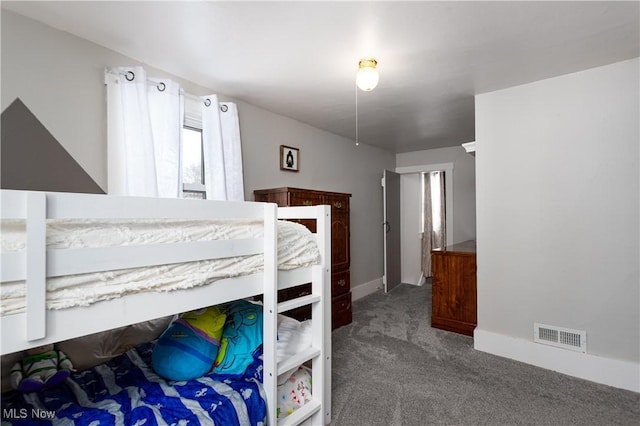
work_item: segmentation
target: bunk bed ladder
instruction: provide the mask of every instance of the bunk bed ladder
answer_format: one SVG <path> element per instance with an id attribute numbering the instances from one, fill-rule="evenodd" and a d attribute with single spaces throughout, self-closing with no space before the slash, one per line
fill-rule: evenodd
<path id="1" fill-rule="evenodd" d="M 293 368 L 311 360 L 313 386 L 312 391 L 313 399 L 305 404 L 289 415 L 278 421 L 277 425 L 297 425 L 310 418 L 312 425 L 321 425 L 325 423 L 323 414 L 325 397 L 323 393 L 325 383 L 324 340 L 323 336 L 325 329 L 323 321 L 317 320 L 325 316 L 319 311 L 324 310 L 325 299 L 319 294 L 322 290 L 322 267 L 313 267 L 312 294 L 277 304 L 278 313 L 282 313 L 300 306 L 311 305 L 312 335 L 312 345 L 307 349 L 288 358 L 277 364 L 277 375 L 283 374 Z"/>
<path id="2" fill-rule="evenodd" d="M 311 347 L 275 365 L 276 377 L 303 363 L 311 361 L 312 373 L 312 391 L 313 399 L 279 421 L 274 418 L 269 418 L 269 425 L 297 425 L 307 421 L 313 425 L 322 425 L 330 423 L 331 414 L 330 405 L 330 377 L 331 371 L 330 364 L 331 342 L 330 279 L 330 261 L 331 257 L 330 236 L 330 206 L 317 206 L 317 238 L 322 259 L 321 265 L 312 266 L 311 294 L 275 304 L 277 313 L 283 313 L 296 308 L 307 305 L 311 305 L 312 337 Z"/>

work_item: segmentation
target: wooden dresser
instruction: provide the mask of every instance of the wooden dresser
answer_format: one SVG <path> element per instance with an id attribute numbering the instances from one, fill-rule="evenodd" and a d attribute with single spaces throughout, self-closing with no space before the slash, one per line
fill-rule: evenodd
<path id="1" fill-rule="evenodd" d="M 331 205 L 331 236 L 332 244 L 331 248 L 332 258 L 331 284 L 332 304 L 332 329 L 351 323 L 352 318 L 350 282 L 350 216 L 349 201 L 351 194 L 302 189 L 287 187 L 258 190 L 254 191 L 255 201 L 276 203 L 280 207 L 290 206 Z M 284 300 L 310 293 L 310 284 L 282 291 L 279 295 L 279 300 Z M 291 314 L 298 319 L 302 320 L 310 318 L 310 307 L 305 307 Z M 315 221 L 300 220 L 299 222 L 308 227 L 311 231 L 315 233 Z"/>
<path id="2" fill-rule="evenodd" d="M 477 323 L 476 268 L 476 254 L 475 241 L 468 241 L 432 251 L 432 312 L 431 323 L 433 327 L 472 336 Z"/>

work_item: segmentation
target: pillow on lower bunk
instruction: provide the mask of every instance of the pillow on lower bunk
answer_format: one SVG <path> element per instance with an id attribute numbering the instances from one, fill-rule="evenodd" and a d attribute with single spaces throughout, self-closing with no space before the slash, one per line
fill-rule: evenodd
<path id="1" fill-rule="evenodd" d="M 56 347 L 69 357 L 77 371 L 83 371 L 90 368 L 108 361 L 113 358 L 144 342 L 155 341 L 175 317 L 170 316 L 148 321 L 63 341 L 56 343 Z M 12 389 L 9 379 L 9 374 L 12 366 L 25 355 L 21 352 L 2 356 L 0 370 L 2 374 L 2 385 L 0 391 L 5 392 Z"/>
<path id="2" fill-rule="evenodd" d="M 311 371 L 306 367 L 302 366 L 292 373 L 283 384 L 277 387 L 277 418 L 282 418 L 291 414 L 306 403 L 312 400 L 312 382 Z"/>
<path id="3" fill-rule="evenodd" d="M 157 339 L 174 318 L 171 316 L 161 318 L 118 328 L 56 343 L 57 348 L 63 351 L 71 360 L 76 370 L 81 371 L 105 362 L 121 354 L 142 343 Z"/>
<path id="4" fill-rule="evenodd" d="M 246 368 L 254 361 L 253 353 L 263 344 L 263 316 L 262 305 L 252 303 L 245 300 L 239 300 L 223 306 L 227 316 L 222 336 L 221 346 L 212 371 L 217 374 L 244 375 Z"/>
<path id="5" fill-rule="evenodd" d="M 279 363 L 296 354 L 305 350 L 311 346 L 311 320 L 306 320 L 302 322 L 287 316 L 279 314 L 278 317 L 277 336 L 276 349 L 276 358 Z M 291 369 L 277 376 L 277 384 L 282 385 L 300 366 L 296 366 Z"/>
<path id="6" fill-rule="evenodd" d="M 195 379 L 204 375 L 210 371 L 217 356 L 226 316 L 216 306 L 183 314 L 178 320 L 174 321 L 160 337 L 155 345 L 152 356 L 152 365 L 157 374 L 167 379 L 178 381 Z"/>

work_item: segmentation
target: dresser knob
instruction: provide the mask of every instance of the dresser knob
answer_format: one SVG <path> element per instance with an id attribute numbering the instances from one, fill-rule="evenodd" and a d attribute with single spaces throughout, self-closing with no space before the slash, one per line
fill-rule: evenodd
<path id="1" fill-rule="evenodd" d="M 341 202 L 334 202 L 334 204 L 333 204 L 336 209 L 338 209 L 342 208 L 342 206 Z"/>
<path id="2" fill-rule="evenodd" d="M 339 285 L 337 286 L 345 286 L 346 284 L 346 280 L 344 279 L 340 279 L 342 280 L 338 280 L 337 284 Z"/>

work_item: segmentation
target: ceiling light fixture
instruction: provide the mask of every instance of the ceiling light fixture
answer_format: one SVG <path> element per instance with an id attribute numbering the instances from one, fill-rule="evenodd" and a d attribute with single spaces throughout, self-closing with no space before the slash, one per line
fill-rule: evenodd
<path id="1" fill-rule="evenodd" d="M 356 108 L 355 131 L 355 142 L 356 146 L 359 146 L 358 128 L 358 88 L 364 91 L 368 92 L 374 89 L 377 85 L 379 81 L 379 75 L 377 69 L 376 71 L 377 61 L 373 58 L 364 58 L 359 61 L 359 68 L 356 76 L 355 103 Z"/>
<path id="2" fill-rule="evenodd" d="M 359 69 L 357 73 L 356 79 L 356 83 L 359 88 L 364 91 L 370 91 L 374 89 L 377 85 L 379 81 L 379 75 L 377 69 L 376 71 L 377 61 L 373 58 L 365 58 L 359 61 Z"/>

